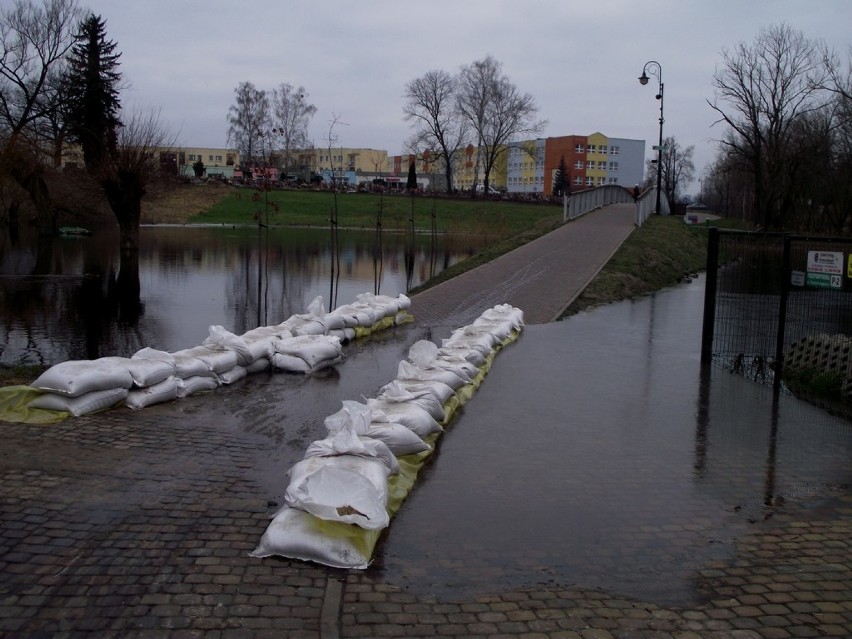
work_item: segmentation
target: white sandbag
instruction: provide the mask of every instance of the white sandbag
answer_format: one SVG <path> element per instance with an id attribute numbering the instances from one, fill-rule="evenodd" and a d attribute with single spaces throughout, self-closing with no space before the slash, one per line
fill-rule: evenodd
<path id="1" fill-rule="evenodd" d="M 307 308 L 307 313 L 317 317 L 321 317 L 326 314 L 322 296 L 316 296 L 309 304 Z"/>
<path id="2" fill-rule="evenodd" d="M 177 358 L 188 356 L 197 358 L 206 364 L 209 370 L 218 375 L 223 373 L 231 369 L 237 365 L 238 357 L 235 351 L 229 350 L 217 350 L 211 349 L 202 345 L 198 346 L 173 353 L 176 358 L 176 369 L 180 367 L 177 363 Z"/>
<path id="3" fill-rule="evenodd" d="M 373 411 L 373 422 L 399 423 L 408 428 L 418 436 L 424 438 L 433 433 L 440 432 L 442 429 L 439 423 L 423 408 L 413 403 L 397 403 L 375 398 L 367 399 L 367 404 Z"/>
<path id="4" fill-rule="evenodd" d="M 386 423 L 373 422 L 368 429 L 365 436 L 382 441 L 395 456 L 402 456 L 430 450 L 430 446 L 414 432 L 401 424 L 385 422 Z"/>
<path id="5" fill-rule="evenodd" d="M 400 471 L 397 459 L 384 442 L 371 438 L 364 437 L 369 428 L 372 417 L 372 410 L 366 405 L 350 401 L 343 401 L 343 409 L 325 418 L 325 425 L 329 433 L 327 437 L 313 442 L 306 451 L 305 457 L 343 455 L 356 455 L 378 459 L 387 466 L 391 474 L 396 474 Z"/>
<path id="6" fill-rule="evenodd" d="M 342 358 L 342 350 L 340 339 L 334 336 L 324 335 L 298 336 L 274 341 L 273 346 L 276 353 L 300 358 L 306 362 L 309 372 L 338 363 Z M 273 364 L 276 359 L 273 355 Z"/>
<path id="7" fill-rule="evenodd" d="M 207 375 L 201 376 L 192 376 L 185 378 L 176 378 L 177 392 L 177 397 L 182 398 L 197 393 L 205 391 L 209 391 L 217 388 L 219 384 L 216 378 Z"/>
<path id="8" fill-rule="evenodd" d="M 114 363 L 127 369 L 131 375 L 134 387 L 141 388 L 157 384 L 176 374 L 174 363 L 170 363 L 165 360 L 138 358 L 110 357 L 105 357 L 100 359 Z"/>
<path id="9" fill-rule="evenodd" d="M 375 538 L 365 541 L 365 531 L 355 527 L 337 527 L 331 532 L 328 525 L 307 512 L 285 506 L 275 516 L 262 536 L 257 547 L 250 556 L 261 558 L 275 555 L 305 561 L 310 561 L 335 568 L 364 570 L 370 565 Z"/>
<path id="10" fill-rule="evenodd" d="M 248 344 L 243 338 L 228 331 L 219 325 L 213 325 L 209 327 L 209 336 L 203 340 L 202 345 L 212 350 L 233 351 L 237 354 L 237 365 L 245 366 L 254 362 L 259 357 L 266 355 L 268 349 L 262 349 L 263 344 L 257 353 L 257 344 L 254 349 L 250 349 Z"/>
<path id="11" fill-rule="evenodd" d="M 397 299 L 386 295 L 376 295 L 369 293 L 364 293 L 356 296 L 358 302 L 368 305 L 381 312 L 383 317 L 392 317 L 396 315 L 399 310 Z"/>
<path id="12" fill-rule="evenodd" d="M 292 336 L 288 329 L 278 326 L 263 326 L 247 331 L 240 337 L 249 344 L 256 341 L 270 341 Z"/>
<path id="13" fill-rule="evenodd" d="M 436 380 L 401 380 L 397 379 L 390 383 L 400 386 L 411 393 L 417 394 L 427 390 L 442 405 L 455 395 L 455 391 L 448 385 Z M 381 393 L 388 385 L 387 385 L 379 392 Z"/>
<path id="14" fill-rule="evenodd" d="M 29 407 L 57 411 L 67 412 L 74 416 L 81 416 L 118 405 L 128 396 L 128 389 L 123 387 L 91 391 L 80 395 L 72 396 L 49 392 L 42 395 L 30 402 Z"/>
<path id="15" fill-rule="evenodd" d="M 440 354 L 433 364 L 434 368 L 439 368 L 453 372 L 462 378 L 471 381 L 479 374 L 480 368 L 463 357 L 459 355 Z"/>
<path id="16" fill-rule="evenodd" d="M 273 369 L 286 372 L 307 374 L 315 371 L 306 361 L 299 357 L 280 353 L 275 353 L 271 361 Z"/>
<path id="17" fill-rule="evenodd" d="M 132 355 L 130 359 L 150 359 L 162 361 L 169 363 L 173 365 L 175 364 L 174 356 L 170 353 L 165 351 L 154 349 L 146 346 L 145 348 L 141 349 Z"/>
<path id="18" fill-rule="evenodd" d="M 507 319 L 484 319 L 480 317 L 470 325 L 474 327 L 484 329 L 494 336 L 498 343 L 502 342 L 511 336 L 515 328 L 512 322 Z"/>
<path id="19" fill-rule="evenodd" d="M 378 438 L 373 438 L 365 436 L 354 436 L 354 438 L 342 438 L 338 435 L 315 441 L 310 444 L 305 452 L 304 458 L 315 457 L 325 457 L 343 455 L 354 455 L 374 459 L 383 463 L 392 475 L 399 473 L 399 463 L 394 454 L 386 444 Z"/>
<path id="20" fill-rule="evenodd" d="M 355 339 L 357 335 L 355 329 L 346 327 L 342 329 L 329 329 L 327 333 L 328 335 L 338 337 L 341 341 L 341 343 L 348 343 Z"/>
<path id="21" fill-rule="evenodd" d="M 408 355 L 408 359 L 414 364 L 419 367 L 427 367 L 433 364 L 438 355 L 438 346 L 429 340 L 418 340 L 409 348 Z"/>
<path id="22" fill-rule="evenodd" d="M 515 329 L 520 329 L 524 324 L 523 311 L 520 309 L 509 304 L 501 304 L 485 311 L 481 314 L 480 318 L 488 320 L 493 320 L 497 319 L 508 320 L 511 322 Z"/>
<path id="23" fill-rule="evenodd" d="M 398 366 L 397 379 L 403 380 L 424 381 L 438 381 L 450 386 L 453 390 L 457 390 L 471 380 L 468 378 L 466 379 L 451 371 L 433 367 L 425 368 L 420 368 L 409 362 L 405 361 L 401 361 Z"/>
<path id="24" fill-rule="evenodd" d="M 339 314 L 332 312 L 324 315 L 321 320 L 326 329 L 327 333 L 331 333 L 331 331 L 346 329 L 346 324 L 343 317 Z"/>
<path id="25" fill-rule="evenodd" d="M 246 370 L 248 374 L 253 374 L 261 372 L 268 371 L 271 366 L 271 359 L 268 357 L 264 357 L 258 359 L 253 363 L 247 366 Z"/>
<path id="26" fill-rule="evenodd" d="M 399 294 L 396 299 L 397 305 L 400 311 L 406 311 L 410 309 L 411 305 L 411 300 L 407 296 L 403 294 Z"/>
<path id="27" fill-rule="evenodd" d="M 236 365 L 231 369 L 223 373 L 216 376 L 220 384 L 224 385 L 228 385 L 246 377 L 248 374 L 248 369 L 244 366 Z"/>
<path id="28" fill-rule="evenodd" d="M 480 352 L 485 357 L 491 354 L 498 342 L 489 332 L 480 330 L 474 331 L 457 330 L 453 332 L 449 338 L 442 340 L 442 347 L 456 347 L 473 348 Z"/>
<path id="29" fill-rule="evenodd" d="M 302 314 L 298 315 L 293 315 L 280 325 L 284 327 L 294 336 L 305 336 L 326 335 L 326 327 L 321 318 L 307 314 Z"/>
<path id="30" fill-rule="evenodd" d="M 475 348 L 466 346 L 458 346 L 444 345 L 439 350 L 439 357 L 452 360 L 454 358 L 462 358 L 478 368 L 485 366 L 487 362 L 487 357 L 479 350 Z"/>
<path id="31" fill-rule="evenodd" d="M 383 387 L 377 397 L 377 399 L 394 403 L 412 403 L 425 409 L 431 417 L 438 421 L 442 421 L 445 417 L 445 413 L 442 402 L 437 397 L 429 388 L 422 388 L 418 390 L 411 390 L 407 388 L 396 379 Z"/>
<path id="32" fill-rule="evenodd" d="M 176 378 L 172 376 L 161 382 L 143 388 L 130 391 L 124 401 L 125 406 L 134 409 L 139 409 L 156 404 L 173 400 L 178 397 L 178 387 Z"/>
<path id="33" fill-rule="evenodd" d="M 473 376 L 477 374 L 478 370 L 467 362 L 463 363 L 459 361 L 455 362 L 455 365 L 447 359 L 439 360 L 439 350 L 436 344 L 427 340 L 419 340 L 412 345 L 409 350 L 409 359 L 417 368 L 425 370 L 432 368 L 438 368 L 452 372 L 460 378 L 466 383 L 470 382 Z"/>
<path id="34" fill-rule="evenodd" d="M 187 379 L 195 377 L 208 377 L 213 378 L 215 375 L 206 362 L 203 361 L 194 356 L 184 352 L 179 351 L 172 354 L 175 362 L 175 376 L 180 379 Z"/>
<path id="35" fill-rule="evenodd" d="M 69 397 L 77 397 L 94 391 L 109 390 L 116 388 L 129 389 L 133 383 L 132 376 L 126 367 L 103 358 L 99 360 L 71 360 L 56 364 L 40 375 L 30 386 L 42 390 L 65 395 Z"/>
<path id="36" fill-rule="evenodd" d="M 388 468 L 379 460 L 353 455 L 343 455 L 331 457 L 309 457 L 295 464 L 289 471 L 290 482 L 285 492 L 285 501 L 289 506 L 301 509 L 325 520 L 354 524 L 366 529 L 376 530 L 387 527 L 389 520 L 387 509 L 387 490 Z"/>

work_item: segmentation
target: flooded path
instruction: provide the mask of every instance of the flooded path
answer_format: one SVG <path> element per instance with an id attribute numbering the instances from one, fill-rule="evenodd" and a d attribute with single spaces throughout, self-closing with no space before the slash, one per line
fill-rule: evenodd
<path id="1" fill-rule="evenodd" d="M 829 496 L 846 489 L 852 480 L 852 426 L 787 395 L 774 406 L 770 389 L 718 369 L 702 380 L 699 364 L 703 287 L 702 279 L 635 301 L 610 305 L 557 323 L 528 326 L 519 341 L 501 352 L 484 384 L 440 440 L 440 451 L 393 522 L 376 561 L 385 579 L 421 596 L 430 593 L 453 601 L 483 591 L 554 585 L 599 589 L 663 603 L 687 604 L 702 599 L 694 581 L 697 570 L 715 560 L 729 559 L 736 540 L 752 523 L 772 517 L 774 507 L 789 501 Z"/>

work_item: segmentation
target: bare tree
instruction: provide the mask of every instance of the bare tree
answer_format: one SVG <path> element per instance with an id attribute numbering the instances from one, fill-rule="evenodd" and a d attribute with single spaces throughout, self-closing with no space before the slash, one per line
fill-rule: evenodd
<path id="1" fill-rule="evenodd" d="M 273 123 L 274 131 L 280 141 L 283 154 L 283 167 L 286 173 L 291 165 L 291 152 L 296 149 L 303 149 L 309 146 L 307 130 L 310 119 L 316 113 L 317 108 L 306 101 L 307 93 L 303 85 L 295 89 L 290 85 L 283 82 L 273 93 L 273 106 L 274 116 Z"/>
<path id="2" fill-rule="evenodd" d="M 30 1 L 17 0 L 12 7 L 0 10 L 0 143 L 0 163 L 5 171 L 29 196 L 37 212 L 40 231 L 46 234 L 54 233 L 56 222 L 55 207 L 44 178 L 44 155 L 41 146 L 42 134 L 51 127 L 44 127 L 48 117 L 56 117 L 59 103 L 59 78 L 65 63 L 65 57 L 74 42 L 74 31 L 79 13 L 76 0 L 43 0 L 41 7 Z"/>
<path id="3" fill-rule="evenodd" d="M 661 179 L 662 189 L 670 203 L 680 200 L 682 186 L 691 182 L 695 176 L 695 168 L 693 158 L 695 146 L 682 147 L 674 137 L 666 137 L 663 142 L 664 149 L 661 154 L 662 160 Z M 647 179 L 650 184 L 656 184 L 657 162 L 647 162 Z"/>
<path id="4" fill-rule="evenodd" d="M 413 121 L 415 131 L 408 145 L 415 152 L 428 150 L 431 162 L 441 162 L 444 167 L 448 194 L 453 191 L 453 168 L 460 150 L 466 145 L 467 120 L 462 118 L 456 108 L 456 80 L 446 71 L 434 70 L 407 83 L 404 93 L 407 102 L 404 108 L 404 120 Z"/>
<path id="5" fill-rule="evenodd" d="M 253 83 L 247 81 L 239 84 L 235 90 L 235 103 L 231 106 L 227 117 L 228 127 L 228 140 L 241 155 L 245 165 L 250 165 L 264 155 L 263 149 L 257 147 L 263 144 L 263 136 L 267 134 L 270 127 L 270 107 L 268 98 L 265 91 L 257 89 Z"/>
<path id="6" fill-rule="evenodd" d="M 92 175 L 103 189 L 109 204 L 119 224 L 121 251 L 137 251 L 139 246 L 139 229 L 142 200 L 152 185 L 161 177 L 160 166 L 160 154 L 167 153 L 174 145 L 174 140 L 160 124 L 158 114 L 154 112 L 136 112 L 117 129 L 117 139 L 114 149 L 106 148 L 104 158 Z"/>
<path id="7" fill-rule="evenodd" d="M 725 50 L 722 56 L 722 67 L 715 72 L 713 80 L 716 96 L 710 105 L 729 128 L 729 134 L 720 140 L 726 152 L 742 157 L 749 167 L 754 181 L 754 206 L 758 224 L 768 227 L 783 227 L 785 214 L 784 169 L 790 154 L 791 133 L 797 119 L 825 108 L 827 101 L 823 88 L 830 78 L 820 43 L 806 39 L 801 32 L 782 24 L 762 30 L 751 45 L 741 43 L 731 51 Z"/>
<path id="8" fill-rule="evenodd" d="M 501 71 L 502 65 L 490 56 L 461 68 L 457 98 L 457 107 L 474 131 L 477 139 L 477 161 L 475 181 L 478 181 L 478 169 L 481 161 L 484 174 L 484 190 L 488 192 L 490 175 L 500 155 L 506 152 L 509 144 L 519 136 L 535 134 L 543 130 L 548 122 L 535 120 L 538 109 L 532 94 L 520 92 Z"/>

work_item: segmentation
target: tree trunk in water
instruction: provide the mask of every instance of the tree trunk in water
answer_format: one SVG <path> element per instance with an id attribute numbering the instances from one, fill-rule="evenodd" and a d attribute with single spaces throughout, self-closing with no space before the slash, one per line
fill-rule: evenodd
<path id="1" fill-rule="evenodd" d="M 20 164 L 12 164 L 11 176 L 29 195 L 36 210 L 36 218 L 37 226 L 40 235 L 56 235 L 57 231 L 56 216 L 56 210 L 40 168 L 21 166 Z"/>
<path id="2" fill-rule="evenodd" d="M 120 268 L 117 280 L 118 309 L 120 321 L 130 324 L 135 324 L 142 312 L 140 297 L 139 264 L 139 230 L 141 214 L 141 201 L 146 192 L 139 175 L 133 171 L 119 171 L 117 176 L 102 182 L 110 206 L 118 221 L 120 233 Z"/>

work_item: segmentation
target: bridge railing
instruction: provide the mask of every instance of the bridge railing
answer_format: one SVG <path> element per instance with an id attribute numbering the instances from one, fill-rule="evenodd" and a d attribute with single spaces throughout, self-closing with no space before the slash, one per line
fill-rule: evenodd
<path id="1" fill-rule="evenodd" d="M 563 197 L 563 221 L 574 219 L 602 207 L 618 203 L 636 203 L 635 224 L 640 227 L 654 211 L 656 203 L 656 186 L 648 189 L 635 199 L 631 190 L 619 185 L 605 185 L 573 193 L 568 197 Z M 663 215 L 669 215 L 670 211 L 667 198 L 663 195 L 660 207 Z"/>

